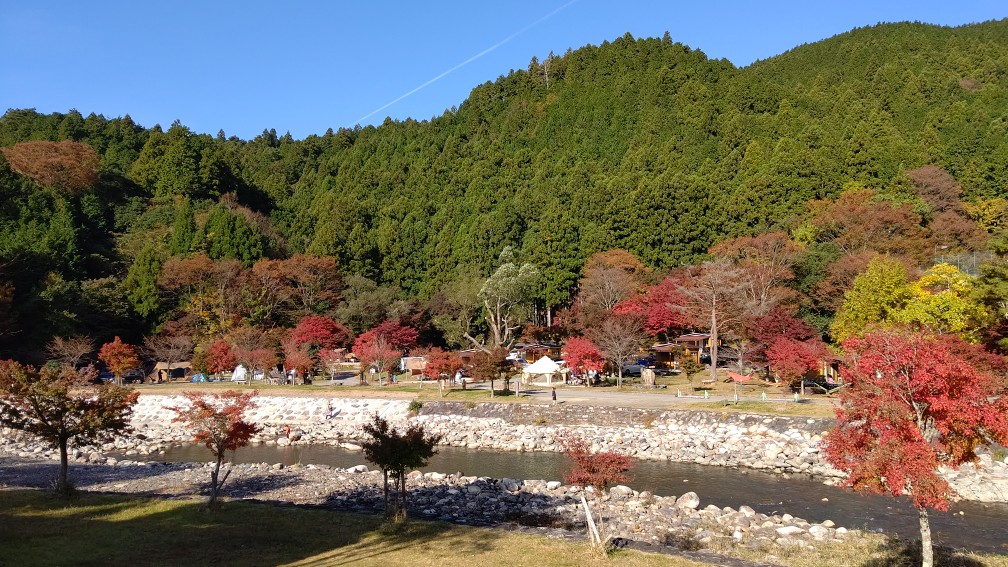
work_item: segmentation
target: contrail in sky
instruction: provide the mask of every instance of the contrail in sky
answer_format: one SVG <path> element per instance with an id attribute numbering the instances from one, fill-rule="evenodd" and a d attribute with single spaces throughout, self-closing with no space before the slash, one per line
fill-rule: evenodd
<path id="1" fill-rule="evenodd" d="M 495 50 L 531 28 L 548 19 L 578 1 L 579 0 L 571 0 L 522 28 L 502 40 L 473 56 L 436 76 L 388 103 L 363 116 L 357 120 L 358 124 L 381 111 L 399 102 L 462 67 Z"/>

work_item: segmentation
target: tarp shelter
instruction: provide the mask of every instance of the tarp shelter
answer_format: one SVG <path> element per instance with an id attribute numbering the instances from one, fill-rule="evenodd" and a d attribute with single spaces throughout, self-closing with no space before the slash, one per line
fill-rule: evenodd
<path id="1" fill-rule="evenodd" d="M 427 362 L 426 358 L 422 356 L 415 356 L 411 357 L 402 357 L 400 365 L 400 372 L 409 372 L 411 376 L 417 376 L 422 374 Z"/>
<path id="2" fill-rule="evenodd" d="M 148 377 L 152 381 L 156 381 L 160 377 L 166 380 L 184 377 L 192 370 L 192 365 L 191 361 L 182 361 L 173 363 L 163 362 L 157 362 Z"/>
<path id="3" fill-rule="evenodd" d="M 551 385 L 553 376 L 558 373 L 563 373 L 568 371 L 559 367 L 561 366 L 547 356 L 544 356 L 535 362 L 526 366 L 522 370 L 522 379 L 524 383 L 529 383 L 533 380 L 533 376 L 541 376 L 545 375 L 547 378 L 547 385 Z"/>

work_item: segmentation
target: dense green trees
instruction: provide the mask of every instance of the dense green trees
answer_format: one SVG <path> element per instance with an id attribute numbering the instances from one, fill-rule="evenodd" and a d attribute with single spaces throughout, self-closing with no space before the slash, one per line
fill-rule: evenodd
<path id="1" fill-rule="evenodd" d="M 859 29 L 741 68 L 670 40 L 621 38 L 537 59 L 526 68 L 475 87 L 461 105 L 430 121 L 388 121 L 379 127 L 343 128 L 299 141 L 270 129 L 250 141 L 195 133 L 180 123 L 143 128 L 130 119 L 9 109 L 0 119 L 0 148 L 27 141 L 70 142 L 92 149 L 99 159 L 97 179 L 83 191 L 69 192 L 38 184 L 0 158 L 0 290 L 5 290 L 1 313 L 13 328 L 27 328 L 28 317 L 62 326 L 62 333 L 105 335 L 116 332 L 133 341 L 180 317 L 210 336 L 234 325 L 290 326 L 304 314 L 335 316 L 357 334 L 392 315 L 427 310 L 458 341 L 469 320 L 481 319 L 455 300 L 427 306 L 458 280 L 488 279 L 497 267 L 500 250 L 510 245 L 541 274 L 532 310 L 539 323 L 572 302 L 585 260 L 598 252 L 623 248 L 659 272 L 707 260 L 711 245 L 732 238 L 782 230 L 804 246 L 793 267 L 801 315 L 825 330 L 851 282 L 875 252 L 896 256 L 913 269 L 930 267 L 936 251 L 982 252 L 986 233 L 1008 225 L 1002 194 L 1006 180 L 1008 87 L 997 63 L 1008 61 L 1007 21 L 952 28 L 915 24 L 891 24 Z M 245 271 L 260 261 L 283 261 L 299 253 L 332 259 L 337 273 L 353 284 L 347 295 L 297 314 Z M 236 259 L 241 278 L 210 271 L 206 285 L 151 289 L 155 257 L 167 266 L 202 253 L 215 265 Z M 35 328 L 16 337 L 0 334 L 0 354 L 31 354 L 51 338 L 56 328 Z M 121 282 L 129 304 L 95 304 Z"/>

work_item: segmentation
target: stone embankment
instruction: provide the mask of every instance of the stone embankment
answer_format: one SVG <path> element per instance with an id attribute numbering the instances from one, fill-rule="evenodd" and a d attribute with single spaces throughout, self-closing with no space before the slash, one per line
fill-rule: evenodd
<path id="1" fill-rule="evenodd" d="M 831 419 L 677 410 L 653 410 L 588 406 L 442 402 L 427 402 L 416 412 L 410 412 L 408 400 L 260 396 L 249 417 L 265 427 L 255 443 L 289 443 L 289 437 L 277 433 L 290 425 L 299 444 L 353 444 L 361 439 L 361 426 L 377 414 L 398 425 L 415 421 L 444 436 L 443 443 L 451 446 L 512 451 L 561 451 L 560 441 L 564 435 L 577 434 L 590 441 L 594 450 L 617 450 L 640 459 L 686 462 L 718 466 L 745 467 L 779 473 L 804 473 L 833 484 L 843 476 L 820 456 L 819 442 L 833 423 Z M 125 448 L 149 452 L 188 441 L 190 435 L 170 419 L 175 415 L 165 408 L 182 402 L 180 397 L 142 396 L 135 410 L 134 427 L 143 440 L 132 438 Z M 1008 502 L 1008 462 L 981 455 L 979 466 L 967 465 L 957 471 L 943 471 L 961 498 L 985 502 Z M 327 408 L 336 415 L 326 419 Z"/>

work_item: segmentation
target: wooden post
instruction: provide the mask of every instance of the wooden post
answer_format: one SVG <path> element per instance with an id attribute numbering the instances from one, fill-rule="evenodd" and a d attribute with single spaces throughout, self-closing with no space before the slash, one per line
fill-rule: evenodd
<path id="1" fill-rule="evenodd" d="M 601 545 L 602 541 L 598 530 L 594 521 L 587 501 L 582 492 L 581 496 L 581 500 L 586 516 L 586 521 L 588 526 L 590 539 L 591 539 L 594 546 L 596 544 Z"/>

